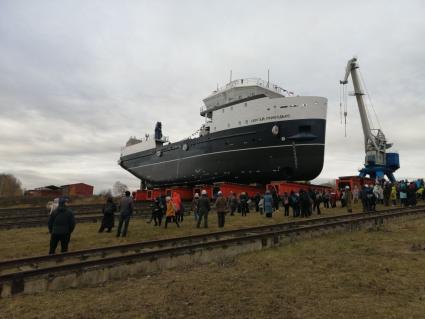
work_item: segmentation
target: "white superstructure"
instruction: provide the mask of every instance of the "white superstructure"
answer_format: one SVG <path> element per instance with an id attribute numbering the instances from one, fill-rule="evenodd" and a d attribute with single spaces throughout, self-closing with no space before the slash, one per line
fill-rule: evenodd
<path id="1" fill-rule="evenodd" d="M 274 84 L 258 79 L 238 79 L 215 91 L 204 100 L 205 105 L 201 109 L 201 115 L 205 116 L 207 122 L 203 130 L 211 133 L 234 128 L 265 123 L 289 120 L 296 120 L 308 118 L 322 119 L 326 119 L 327 99 L 322 97 L 310 96 L 294 96 L 293 93 Z"/>

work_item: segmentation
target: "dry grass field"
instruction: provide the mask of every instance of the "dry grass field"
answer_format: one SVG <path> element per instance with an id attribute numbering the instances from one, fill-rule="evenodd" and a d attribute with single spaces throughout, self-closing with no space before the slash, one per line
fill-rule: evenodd
<path id="1" fill-rule="evenodd" d="M 0 300 L 0 318 L 419 318 L 425 318 L 425 219 L 418 219 L 403 223 L 392 224 L 380 231 L 366 231 L 329 235 L 259 252 L 242 255 L 237 258 L 207 265 L 165 271 L 153 276 L 141 276 L 95 288 L 73 289 L 57 293 L 51 292 L 34 296 L 19 296 L 9 299 Z"/>
<path id="2" fill-rule="evenodd" d="M 98 234 L 99 223 L 84 223 L 78 224 L 72 236 L 69 250 L 76 250 L 135 242 L 139 241 L 197 234 L 205 232 L 212 232 L 221 230 L 217 227 L 217 216 L 213 211 L 209 215 L 209 229 L 196 228 L 193 216 L 187 216 L 179 229 L 175 224 L 169 224 L 167 229 L 156 227 L 151 224 L 147 224 L 146 220 L 138 219 L 132 219 L 129 228 L 129 233 L 127 238 L 122 238 L 116 239 L 115 232 Z M 15 258 L 20 258 L 28 256 L 43 255 L 48 252 L 49 238 L 47 227 L 41 227 L 5 230 L 0 230 L 0 260 Z M 242 217 L 238 214 L 231 216 L 227 215 L 226 220 L 225 230 L 258 225 L 264 225 L 295 220 L 291 217 L 284 217 L 282 211 L 274 214 L 273 218 L 269 219 L 255 212 L 251 213 L 246 217 Z M 322 215 L 313 214 L 313 218 L 346 213 L 346 209 L 341 207 L 332 209 L 322 209 Z M 354 212 L 360 212 L 360 206 L 356 206 Z"/>
<path id="3" fill-rule="evenodd" d="M 75 289 L 32 296 L 21 296 L 0 300 L 0 318 L 404 318 L 425 318 L 425 219 L 417 219 L 406 222 L 392 223 L 379 231 L 364 231 L 324 236 L 254 253 L 245 254 L 233 259 L 228 259 L 215 263 L 165 271 L 152 276 L 141 276 L 121 281 L 110 282 L 102 287 Z M 43 253 L 47 247 L 48 237 L 44 229 L 23 229 L 17 234 L 12 231 L 0 232 L 1 256 L 26 255 L 25 246 L 31 254 Z M 193 228 L 193 219 L 188 219 L 180 230 L 171 225 L 169 229 L 157 229 L 143 221 L 132 220 L 129 241 L 180 235 L 202 231 Z M 75 234 L 72 249 L 80 249 L 91 243 L 105 245 L 118 242 L 111 234 L 97 234 L 95 224 L 81 224 Z M 254 214 L 244 219 L 238 215 L 229 220 L 229 228 L 283 220 L 280 212 L 272 221 Z M 216 230 L 216 220 L 212 218 L 210 231 Z"/>

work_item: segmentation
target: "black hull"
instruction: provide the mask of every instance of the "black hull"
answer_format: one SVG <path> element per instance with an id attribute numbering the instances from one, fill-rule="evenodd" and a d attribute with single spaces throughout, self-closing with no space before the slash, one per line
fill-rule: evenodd
<path id="1" fill-rule="evenodd" d="M 325 120 L 315 119 L 296 120 L 262 124 L 226 130 L 191 140 L 185 140 L 142 152 L 122 157 L 120 161 L 120 165 L 137 177 L 147 182 L 150 186 L 191 185 L 221 181 L 244 183 L 257 183 L 266 184 L 273 180 L 310 180 L 316 178 L 322 170 L 324 157 L 325 128 L 326 124 Z M 272 128 L 275 124 L 280 128 L 277 135 L 272 134 Z"/>

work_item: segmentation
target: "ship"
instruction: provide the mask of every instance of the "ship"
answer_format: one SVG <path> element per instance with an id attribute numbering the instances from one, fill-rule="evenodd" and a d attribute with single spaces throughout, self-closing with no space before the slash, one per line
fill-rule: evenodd
<path id="1" fill-rule="evenodd" d="M 316 178 L 322 170 L 324 161 L 327 103 L 327 98 L 316 96 L 300 96 L 270 82 L 257 78 L 246 78 L 231 81 L 224 86 L 215 90 L 203 100 L 204 104 L 200 110 L 200 115 L 206 120 L 195 136 L 171 143 L 168 137 L 163 136 L 161 122 L 156 122 L 155 131 L 142 138 L 131 137 L 123 148 L 118 162 L 120 166 L 141 180 L 145 187 L 164 187 L 176 185 L 192 185 L 220 182 L 229 182 L 249 184 L 255 183 L 264 185 L 272 181 L 280 180 L 291 181 L 307 181 Z"/>

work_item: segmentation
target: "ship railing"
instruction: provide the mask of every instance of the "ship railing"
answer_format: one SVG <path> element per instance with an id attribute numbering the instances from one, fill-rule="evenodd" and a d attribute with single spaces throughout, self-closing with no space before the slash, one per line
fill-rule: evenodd
<path id="1" fill-rule="evenodd" d="M 221 87 L 214 91 L 213 91 L 212 95 L 214 95 L 223 91 L 236 87 L 252 86 L 255 85 L 259 86 L 283 95 L 287 95 L 290 96 L 294 94 L 294 93 L 279 86 L 269 81 L 262 80 L 261 78 L 243 78 L 241 79 L 237 79 L 230 82 L 224 86 Z"/>

